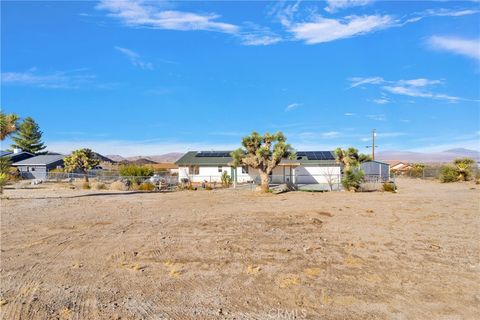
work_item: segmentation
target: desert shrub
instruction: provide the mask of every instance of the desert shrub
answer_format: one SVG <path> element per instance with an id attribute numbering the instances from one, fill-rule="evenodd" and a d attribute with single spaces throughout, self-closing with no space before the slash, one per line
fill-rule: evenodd
<path id="1" fill-rule="evenodd" d="M 3 188 L 6 184 L 8 179 L 8 175 L 5 173 L 0 173 L 0 194 L 3 193 Z"/>
<path id="2" fill-rule="evenodd" d="M 90 182 L 86 182 L 86 181 L 82 183 L 82 189 L 86 189 L 85 190 L 91 189 L 91 187 L 89 183 Z"/>
<path id="3" fill-rule="evenodd" d="M 153 175 L 155 171 L 151 168 L 146 166 L 128 165 L 124 165 L 120 167 L 119 171 L 120 175 L 128 178 L 132 183 L 141 184 L 144 179 L 144 177 L 149 177 Z"/>
<path id="4" fill-rule="evenodd" d="M 144 182 L 139 185 L 138 190 L 143 191 L 151 191 L 155 190 L 155 185 L 151 184 L 153 183 L 148 182 Z"/>
<path id="5" fill-rule="evenodd" d="M 228 174 L 226 171 L 224 171 L 221 176 L 221 180 L 223 188 L 224 187 L 228 187 L 230 186 L 232 182 L 232 178 Z"/>
<path id="6" fill-rule="evenodd" d="M 3 157 L 1 158 L 0 159 L 0 173 L 8 174 L 12 163 L 10 159 L 10 157 Z"/>
<path id="7" fill-rule="evenodd" d="M 357 168 L 351 168 L 346 170 L 345 169 L 344 175 L 342 179 L 342 184 L 345 189 L 351 191 L 358 191 L 361 185 L 361 184 L 364 180 L 364 171 Z"/>
<path id="8" fill-rule="evenodd" d="M 425 166 L 424 164 L 416 163 L 418 164 L 413 164 L 409 170 L 408 168 L 407 175 L 411 177 L 415 177 L 420 178 L 418 177 L 423 177 Z"/>
<path id="9" fill-rule="evenodd" d="M 475 163 L 474 159 L 468 158 L 460 158 L 454 160 L 453 163 L 457 171 L 458 176 L 458 180 L 463 181 L 467 181 L 471 179 L 473 175 L 473 166 Z"/>
<path id="10" fill-rule="evenodd" d="M 383 191 L 388 192 L 395 192 L 396 190 L 396 185 L 394 183 L 390 182 L 386 182 L 382 184 Z"/>
<path id="11" fill-rule="evenodd" d="M 92 188 L 96 190 L 103 190 L 107 189 L 107 185 L 106 187 L 105 183 L 99 182 L 94 182 L 96 183 L 92 183 Z"/>
<path id="12" fill-rule="evenodd" d="M 137 191 L 138 191 L 140 187 L 140 183 L 138 183 L 136 181 L 132 182 L 128 187 L 128 190 Z"/>
<path id="13" fill-rule="evenodd" d="M 65 172 L 64 168 L 57 168 L 49 170 L 49 172 L 56 173 L 63 173 Z"/>
<path id="14" fill-rule="evenodd" d="M 441 167 L 439 177 L 440 182 L 445 183 L 453 182 L 457 182 L 459 179 L 459 175 L 457 171 L 456 167 L 455 167 L 451 165 L 445 165 Z"/>
<path id="15" fill-rule="evenodd" d="M 124 183 L 120 181 L 115 181 L 110 185 L 110 189 L 115 190 L 122 191 L 126 191 L 128 190 L 128 186 Z"/>

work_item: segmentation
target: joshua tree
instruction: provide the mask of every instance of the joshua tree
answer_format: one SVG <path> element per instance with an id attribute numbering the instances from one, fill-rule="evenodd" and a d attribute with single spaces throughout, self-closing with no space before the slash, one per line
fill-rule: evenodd
<path id="1" fill-rule="evenodd" d="M 14 136 L 12 138 L 13 141 L 12 148 L 19 148 L 25 151 L 35 154 L 42 150 L 46 148 L 46 147 L 41 140 L 42 136 L 42 131 L 40 131 L 38 124 L 31 117 L 27 117 L 20 125 Z"/>
<path id="2" fill-rule="evenodd" d="M 242 139 L 242 144 L 243 148 L 239 148 L 231 153 L 233 160 L 233 166 L 236 167 L 243 165 L 258 169 L 261 179 L 261 188 L 263 192 L 269 192 L 269 176 L 273 170 L 280 162 L 284 157 L 294 158 L 295 154 L 291 146 L 286 143 L 286 138 L 281 131 L 274 134 L 266 133 L 262 136 L 256 132 L 252 132 L 252 134 Z"/>
<path id="3" fill-rule="evenodd" d="M 456 168 L 458 175 L 458 180 L 462 181 L 466 181 L 470 179 L 472 175 L 472 167 L 475 162 L 473 159 L 469 158 L 459 158 L 461 159 L 456 159 L 452 162 Z"/>
<path id="4" fill-rule="evenodd" d="M 88 171 L 92 169 L 100 163 L 100 162 L 96 157 L 92 150 L 84 148 L 85 149 L 80 149 L 72 152 L 72 154 L 64 159 L 65 171 L 69 172 L 73 172 L 78 170 L 85 174 L 85 181 L 88 182 Z"/>
<path id="5" fill-rule="evenodd" d="M 336 162 L 344 165 L 345 170 L 348 170 L 353 167 L 357 167 L 359 163 L 360 159 L 358 152 L 358 150 L 352 147 L 349 148 L 345 150 L 338 148 L 335 150 Z"/>
<path id="6" fill-rule="evenodd" d="M 15 114 L 4 114 L 6 113 L 0 111 L 0 140 L 3 140 L 2 141 L 8 136 L 17 130 L 19 117 Z"/>

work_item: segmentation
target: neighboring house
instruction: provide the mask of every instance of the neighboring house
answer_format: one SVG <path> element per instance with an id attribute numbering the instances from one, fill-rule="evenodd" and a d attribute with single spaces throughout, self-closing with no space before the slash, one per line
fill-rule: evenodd
<path id="1" fill-rule="evenodd" d="M 412 168 L 411 164 L 407 163 L 409 162 L 395 161 L 389 161 L 390 167 L 391 170 L 394 171 L 399 172 L 403 172 L 407 171 Z"/>
<path id="2" fill-rule="evenodd" d="M 63 168 L 64 164 L 64 155 L 40 155 L 28 159 L 13 163 L 12 166 L 17 167 L 20 172 L 21 176 L 26 179 L 38 179 L 45 180 L 49 171 L 53 169 Z"/>
<path id="3" fill-rule="evenodd" d="M 0 158 L 9 158 L 12 163 L 13 163 L 24 160 L 29 158 L 34 157 L 34 154 L 18 149 L 14 149 L 13 151 L 0 151 Z"/>
<path id="4" fill-rule="evenodd" d="M 254 169 L 250 167 L 241 167 L 235 168 L 231 166 L 233 161 L 229 151 L 191 151 L 182 156 L 175 164 L 179 166 L 179 179 L 187 179 L 193 182 L 221 182 L 221 175 L 225 172 L 237 182 L 260 181 L 258 169 Z M 271 175 L 271 182 L 275 184 L 279 183 L 292 182 L 298 184 L 324 184 L 330 182 L 339 183 L 341 176 L 341 166 L 336 163 L 334 154 L 330 151 L 325 151 L 303 152 L 299 151 L 295 160 L 283 159 L 280 163 L 273 171 Z"/>
<path id="5" fill-rule="evenodd" d="M 366 180 L 385 181 L 383 182 L 389 181 L 390 175 L 390 166 L 388 163 L 374 160 L 370 160 L 372 161 L 367 161 L 360 164 L 361 169 L 365 172 L 365 176 Z"/>

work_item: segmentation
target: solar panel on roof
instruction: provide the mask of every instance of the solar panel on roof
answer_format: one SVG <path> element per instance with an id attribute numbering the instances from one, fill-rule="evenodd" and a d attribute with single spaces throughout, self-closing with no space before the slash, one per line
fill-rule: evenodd
<path id="1" fill-rule="evenodd" d="M 230 157 L 230 152 L 225 152 L 207 151 L 201 151 L 196 154 L 195 157 Z"/>

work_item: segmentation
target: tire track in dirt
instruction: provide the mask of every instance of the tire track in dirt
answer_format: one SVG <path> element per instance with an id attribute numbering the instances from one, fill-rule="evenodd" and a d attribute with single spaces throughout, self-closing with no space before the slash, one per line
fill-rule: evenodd
<path id="1" fill-rule="evenodd" d="M 54 260 L 67 249 L 72 242 L 72 237 L 63 240 L 56 244 L 57 248 L 51 256 L 46 259 L 46 263 L 35 263 L 26 274 L 26 277 L 20 283 L 16 290 L 17 293 L 14 299 L 7 304 L 2 310 L 2 318 L 7 319 L 27 319 L 32 318 L 32 301 L 36 300 L 35 293 L 38 291 L 42 284 L 42 278 L 52 269 L 51 265 Z"/>

